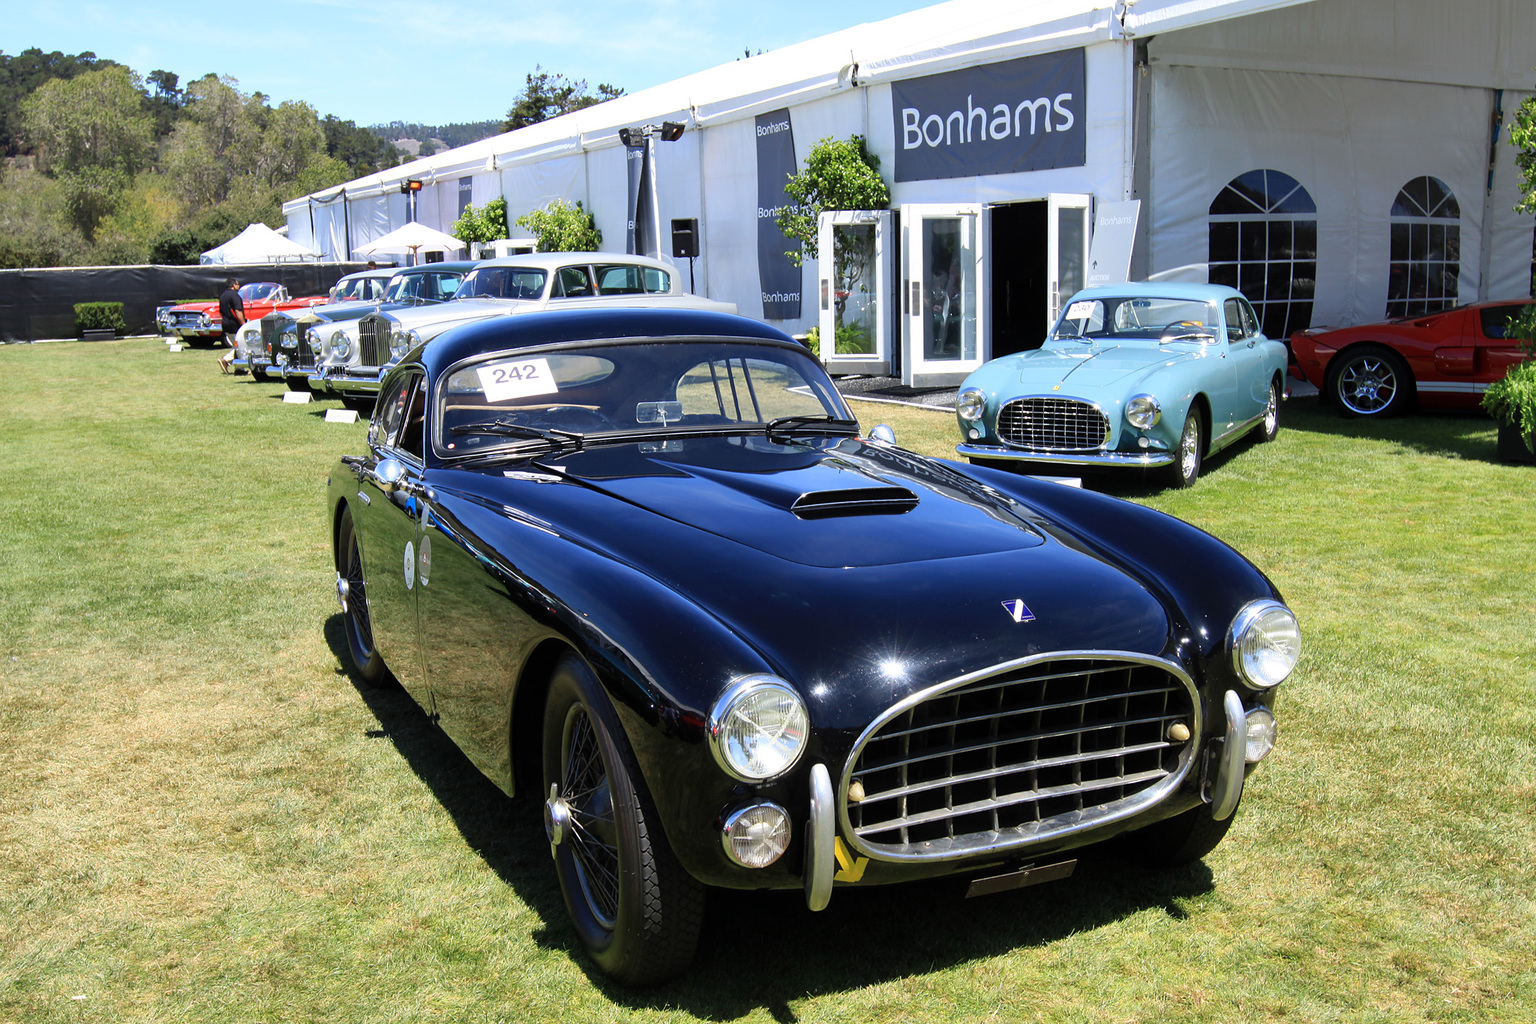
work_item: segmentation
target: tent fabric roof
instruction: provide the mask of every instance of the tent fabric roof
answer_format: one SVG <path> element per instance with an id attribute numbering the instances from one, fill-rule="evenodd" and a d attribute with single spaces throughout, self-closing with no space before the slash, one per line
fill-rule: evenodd
<path id="1" fill-rule="evenodd" d="M 436 180 L 620 144 L 618 128 L 668 119 L 684 121 L 694 128 L 741 118 L 849 88 L 1078 46 L 1101 40 L 1138 37 L 1311 2 L 1305 0 L 1023 0 L 1001 5 L 994 0 L 954 0 L 852 28 L 721 65 L 531 126 L 423 158 L 290 201 L 283 207 L 286 214 L 312 202 L 327 203 L 343 197 L 360 198 L 392 192 L 406 179 Z"/>
<path id="2" fill-rule="evenodd" d="M 238 235 L 219 246 L 202 253 L 199 260 L 201 265 L 252 264 L 287 262 L 318 259 L 318 254 L 288 239 L 263 223 L 252 223 Z"/>

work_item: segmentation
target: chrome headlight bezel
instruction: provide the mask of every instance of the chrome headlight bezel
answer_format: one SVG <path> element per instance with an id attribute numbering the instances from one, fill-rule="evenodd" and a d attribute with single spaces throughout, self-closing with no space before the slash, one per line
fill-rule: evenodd
<path id="1" fill-rule="evenodd" d="M 1249 603 L 1236 616 L 1228 633 L 1227 644 L 1234 674 L 1252 689 L 1260 691 L 1272 689 L 1290 676 L 1300 658 L 1301 640 L 1299 624 L 1293 612 L 1279 601 L 1260 600 Z"/>
<path id="2" fill-rule="evenodd" d="M 759 783 L 779 777 L 793 769 L 803 753 L 809 740 L 809 718 L 803 699 L 786 681 L 772 675 L 750 675 L 731 684 L 712 704 L 706 723 L 710 749 L 717 764 L 730 776 L 744 782 Z M 761 720 L 777 718 L 782 725 L 771 736 Z"/>
<path id="3" fill-rule="evenodd" d="M 397 363 L 405 355 L 419 338 L 414 331 L 406 331 L 401 325 L 396 325 L 391 329 L 389 337 L 389 344 L 391 360 Z"/>
<path id="4" fill-rule="evenodd" d="M 299 336 L 297 324 L 292 324 L 283 328 L 278 337 L 278 347 L 285 350 L 293 351 L 297 349 Z"/>
<path id="5" fill-rule="evenodd" d="M 338 328 L 331 333 L 328 342 L 328 352 L 332 359 L 338 362 L 345 363 L 352 357 L 352 338 L 343 328 Z"/>
<path id="6" fill-rule="evenodd" d="M 962 419 L 973 423 L 981 419 L 985 412 L 986 406 L 986 394 L 979 388 L 969 387 L 961 390 L 957 396 L 956 411 L 958 416 Z"/>
<path id="7" fill-rule="evenodd" d="M 770 801 L 760 801 L 740 807 L 725 816 L 720 823 L 722 847 L 727 857 L 734 863 L 746 868 L 759 869 L 770 866 L 783 856 L 792 837 L 792 824 L 787 810 L 780 804 Z"/>
<path id="8" fill-rule="evenodd" d="M 1133 396 L 1126 402 L 1125 415 L 1127 422 L 1137 429 L 1145 431 L 1157 425 L 1161 418 L 1161 407 L 1156 397 L 1149 394 L 1142 393 Z"/>

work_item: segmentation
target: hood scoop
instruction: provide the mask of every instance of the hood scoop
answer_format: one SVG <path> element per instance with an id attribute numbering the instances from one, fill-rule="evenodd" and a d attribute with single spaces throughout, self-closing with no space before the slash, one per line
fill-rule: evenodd
<path id="1" fill-rule="evenodd" d="M 903 487 L 885 486 L 826 490 L 803 494 L 791 504 L 790 511 L 802 520 L 871 515 L 900 515 L 912 511 L 920 503 L 917 495 Z"/>

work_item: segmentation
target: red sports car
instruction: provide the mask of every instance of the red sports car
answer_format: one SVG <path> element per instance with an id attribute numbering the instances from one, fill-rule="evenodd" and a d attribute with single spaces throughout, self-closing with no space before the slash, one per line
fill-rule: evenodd
<path id="1" fill-rule="evenodd" d="M 165 313 L 163 322 L 169 332 L 187 340 L 200 339 L 215 342 L 222 337 L 218 300 L 179 304 Z M 289 296 L 285 287 L 275 282 L 253 282 L 242 285 L 239 289 L 247 321 L 255 321 L 276 310 L 286 310 L 323 304 L 329 301 L 326 295 L 295 298 Z"/>
<path id="2" fill-rule="evenodd" d="M 1506 337 L 1509 320 L 1532 300 L 1484 302 L 1429 314 L 1338 329 L 1313 329 L 1291 335 L 1292 356 L 1306 379 L 1318 387 L 1340 414 L 1349 417 L 1382 417 L 1400 412 L 1413 405 L 1441 409 L 1477 409 L 1483 392 L 1524 356 L 1518 340 Z"/>

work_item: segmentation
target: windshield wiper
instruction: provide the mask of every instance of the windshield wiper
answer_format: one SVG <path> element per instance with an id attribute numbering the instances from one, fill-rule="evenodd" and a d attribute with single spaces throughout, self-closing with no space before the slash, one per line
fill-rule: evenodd
<path id="1" fill-rule="evenodd" d="M 858 425 L 855 420 L 837 418 L 829 415 L 816 415 L 814 416 L 787 416 L 774 419 L 766 425 L 765 434 L 770 440 L 777 434 L 813 434 L 825 436 L 857 436 Z"/>
<path id="2" fill-rule="evenodd" d="M 538 428 L 506 420 L 496 420 L 490 422 L 462 424 L 449 428 L 449 433 L 456 435 L 471 434 L 485 434 L 542 440 L 557 448 L 569 448 L 573 451 L 583 449 L 585 438 L 582 434 L 559 430 Z"/>

